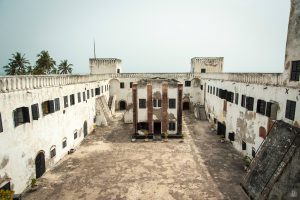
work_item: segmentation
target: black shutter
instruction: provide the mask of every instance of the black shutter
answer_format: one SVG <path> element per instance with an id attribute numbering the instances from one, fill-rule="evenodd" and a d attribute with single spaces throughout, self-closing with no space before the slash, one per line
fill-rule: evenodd
<path id="1" fill-rule="evenodd" d="M 1 112 L 0 114 L 0 132 L 3 132 L 3 128 L 2 121 Z"/>
<path id="2" fill-rule="evenodd" d="M 54 100 L 55 106 L 55 111 L 59 111 L 60 109 L 60 100 L 61 99 L 57 98 Z"/>
<path id="3" fill-rule="evenodd" d="M 273 103 L 269 102 L 267 102 L 266 116 L 270 117 L 271 113 L 271 107 Z"/>
<path id="4" fill-rule="evenodd" d="M 251 111 L 253 111 L 254 98 L 252 97 L 247 97 L 246 100 L 246 108 Z"/>
<path id="5" fill-rule="evenodd" d="M 54 113 L 54 101 L 53 100 L 49 100 L 48 103 L 49 113 Z"/>
<path id="6" fill-rule="evenodd" d="M 243 140 L 242 143 L 242 150 L 246 150 L 246 144 Z"/>
<path id="7" fill-rule="evenodd" d="M 30 122 L 29 109 L 28 107 L 22 107 L 22 111 L 23 115 L 24 123 Z"/>
<path id="8" fill-rule="evenodd" d="M 38 120 L 39 116 L 39 109 L 38 104 L 35 104 L 31 105 L 32 116 L 33 120 Z"/>
<path id="9" fill-rule="evenodd" d="M 15 128 L 16 127 L 19 125 L 18 118 L 17 110 L 13 110 L 13 115 Z"/>

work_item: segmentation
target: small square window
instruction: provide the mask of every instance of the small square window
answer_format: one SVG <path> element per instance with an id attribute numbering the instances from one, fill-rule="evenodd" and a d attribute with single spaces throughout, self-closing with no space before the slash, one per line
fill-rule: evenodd
<path id="1" fill-rule="evenodd" d="M 120 82 L 120 88 L 124 88 L 125 86 L 124 82 Z"/>
<path id="2" fill-rule="evenodd" d="M 191 87 L 191 81 L 185 81 L 185 87 Z"/>
<path id="3" fill-rule="evenodd" d="M 146 99 L 139 99 L 139 108 L 146 108 Z"/>
<path id="4" fill-rule="evenodd" d="M 206 69 L 202 68 L 201 71 L 201 73 L 206 73 Z"/>
<path id="5" fill-rule="evenodd" d="M 176 129 L 176 123 L 174 122 L 169 122 L 169 130 L 171 131 L 175 131 Z"/>
<path id="6" fill-rule="evenodd" d="M 173 109 L 176 108 L 176 99 L 169 99 L 169 108 Z"/>

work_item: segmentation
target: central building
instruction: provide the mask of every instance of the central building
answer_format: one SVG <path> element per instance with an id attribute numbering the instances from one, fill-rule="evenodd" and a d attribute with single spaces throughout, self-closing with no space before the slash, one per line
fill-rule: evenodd
<path id="1" fill-rule="evenodd" d="M 134 138 L 160 138 L 161 136 L 170 138 L 175 137 L 182 138 L 182 106 L 183 84 L 178 81 L 174 79 L 170 79 L 162 78 L 156 77 L 158 78 L 142 79 L 133 83 L 132 88 L 133 116 Z"/>

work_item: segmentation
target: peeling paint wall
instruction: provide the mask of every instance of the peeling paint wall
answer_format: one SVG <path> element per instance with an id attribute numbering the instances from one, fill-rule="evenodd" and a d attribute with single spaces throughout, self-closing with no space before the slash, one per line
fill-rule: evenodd
<path id="1" fill-rule="evenodd" d="M 95 88 L 108 85 L 108 81 L 100 81 L 81 84 L 75 84 L 56 87 L 46 87 L 39 89 L 27 90 L 5 93 L 1 93 L 0 98 L 0 110 L 2 118 L 3 131 L 0 135 L 0 177 L 7 176 L 11 178 L 11 182 L 14 186 L 13 190 L 17 193 L 22 192 L 27 186 L 32 178 L 35 178 L 35 159 L 37 154 L 41 150 L 45 152 L 46 169 L 48 170 L 58 162 L 62 157 L 66 155 L 69 149 L 77 146 L 83 139 L 83 127 L 84 121 L 87 121 L 88 128 L 88 132 L 92 131 L 94 127 L 95 107 L 95 100 L 96 96 L 92 97 L 91 92 L 92 88 L 95 93 Z M 13 119 L 13 110 L 24 106 L 29 108 L 30 122 L 15 127 Z M 48 100 L 53 100 L 60 97 L 60 110 L 50 114 L 43 116 L 41 103 Z M 40 116 L 38 120 L 32 120 L 31 104 L 38 103 Z M 82 92 L 85 92 L 90 89 L 90 98 L 83 102 Z M 56 156 L 50 159 L 50 149 L 54 144 L 56 147 Z M 75 93 L 75 105 L 70 106 L 70 95 Z M 69 106 L 65 109 L 63 96 L 68 95 Z M 67 146 L 62 149 L 62 140 L 67 137 Z M 81 92 L 81 102 L 78 103 L 77 93 Z M 101 93 L 108 98 L 108 90 Z M 74 139 L 74 132 L 77 132 L 77 139 Z"/>

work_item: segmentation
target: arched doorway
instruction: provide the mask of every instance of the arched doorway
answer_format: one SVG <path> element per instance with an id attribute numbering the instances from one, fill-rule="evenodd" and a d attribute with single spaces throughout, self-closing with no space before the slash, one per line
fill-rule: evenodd
<path id="1" fill-rule="evenodd" d="M 85 137 L 86 137 L 88 133 L 87 128 L 87 122 L 85 120 L 83 127 L 84 138 Z"/>
<path id="2" fill-rule="evenodd" d="M 189 110 L 190 108 L 190 103 L 188 102 L 183 102 L 183 110 Z"/>
<path id="3" fill-rule="evenodd" d="M 265 139 L 267 135 L 266 130 L 264 127 L 259 127 L 259 137 L 263 138 L 264 139 Z"/>
<path id="4" fill-rule="evenodd" d="M 42 176 L 45 172 L 45 156 L 43 151 L 39 152 L 35 159 L 36 176 L 36 178 L 38 178 Z"/>
<path id="5" fill-rule="evenodd" d="M 122 100 L 120 101 L 119 102 L 119 110 L 125 110 L 126 108 L 126 101 Z"/>

